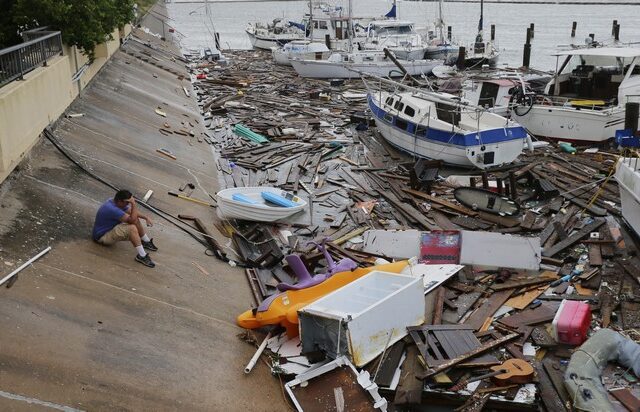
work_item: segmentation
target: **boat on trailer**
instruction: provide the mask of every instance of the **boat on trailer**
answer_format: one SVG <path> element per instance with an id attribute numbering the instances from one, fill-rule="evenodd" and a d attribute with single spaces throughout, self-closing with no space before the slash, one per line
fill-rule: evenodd
<path id="1" fill-rule="evenodd" d="M 630 100 L 640 95 L 640 48 L 602 47 L 604 48 L 585 48 L 561 51 L 555 54 L 558 60 L 556 72 L 547 85 L 543 94 L 520 93 L 512 112 L 512 117 L 527 128 L 532 134 L 538 137 L 588 143 L 601 143 L 615 137 L 615 132 L 623 126 L 625 119 L 625 104 Z"/>
<path id="2" fill-rule="evenodd" d="M 531 140 L 524 128 L 515 122 L 477 106 L 473 106 L 452 95 L 430 92 L 378 78 L 380 82 L 396 83 L 397 89 L 393 91 L 375 90 L 371 87 L 372 81 L 366 81 L 369 92 L 368 103 L 378 129 L 387 142 L 403 151 L 418 157 L 440 160 L 452 165 L 485 169 L 501 166 L 513 162 L 523 151 L 525 144 L 531 144 Z"/>

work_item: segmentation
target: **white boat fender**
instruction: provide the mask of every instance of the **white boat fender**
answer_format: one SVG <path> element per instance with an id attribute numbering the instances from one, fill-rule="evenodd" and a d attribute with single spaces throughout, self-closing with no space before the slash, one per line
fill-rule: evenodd
<path id="1" fill-rule="evenodd" d="M 528 148 L 530 152 L 532 152 L 534 151 L 534 147 L 533 142 L 531 136 L 527 133 L 526 141 L 527 145 Z"/>
<path id="2" fill-rule="evenodd" d="M 632 370 L 636 376 L 640 376 L 640 345 L 616 332 L 609 329 L 600 329 L 581 346 L 572 355 L 564 376 L 564 382 L 569 394 L 573 399 L 574 406 L 577 410 L 592 411 L 612 411 L 616 410 L 609 400 L 606 389 L 601 382 L 601 372 L 608 362 L 615 361 L 624 367 Z"/>

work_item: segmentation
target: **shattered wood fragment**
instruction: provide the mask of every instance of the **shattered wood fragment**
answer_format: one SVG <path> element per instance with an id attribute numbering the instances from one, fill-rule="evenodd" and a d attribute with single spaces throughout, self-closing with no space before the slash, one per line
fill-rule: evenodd
<path id="1" fill-rule="evenodd" d="M 418 359 L 419 354 L 416 345 L 409 345 L 406 349 L 407 354 L 405 360 L 402 365 L 401 370 L 400 379 L 395 393 L 394 404 L 399 405 L 415 405 L 420 404 L 422 399 L 423 383 L 422 379 L 416 378 L 423 373 L 424 369 Z"/>
<path id="2" fill-rule="evenodd" d="M 597 219 L 590 224 L 580 230 L 576 233 L 549 248 L 542 251 L 543 256 L 547 256 L 552 257 L 558 253 L 580 241 L 583 238 L 600 227 L 601 225 L 605 223 L 605 219 Z"/>

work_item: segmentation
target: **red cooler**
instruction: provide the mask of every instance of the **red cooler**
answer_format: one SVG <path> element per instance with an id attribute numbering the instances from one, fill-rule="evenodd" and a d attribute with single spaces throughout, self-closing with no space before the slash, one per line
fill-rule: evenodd
<path id="1" fill-rule="evenodd" d="M 581 345 L 587 338 L 587 333 L 590 327 L 592 317 L 589 305 L 583 302 L 570 300 L 563 300 L 552 322 L 552 330 L 555 340 L 559 343 L 573 345 Z"/>

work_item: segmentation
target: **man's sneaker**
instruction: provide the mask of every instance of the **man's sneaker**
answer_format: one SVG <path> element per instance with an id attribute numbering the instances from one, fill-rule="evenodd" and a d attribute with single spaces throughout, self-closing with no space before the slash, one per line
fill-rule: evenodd
<path id="1" fill-rule="evenodd" d="M 143 248 L 149 251 L 158 251 L 158 250 L 157 246 L 153 243 L 153 238 L 149 240 L 151 241 L 145 242 L 146 241 L 141 241 Z"/>
<path id="2" fill-rule="evenodd" d="M 155 267 L 155 264 L 151 259 L 149 254 L 147 254 L 143 257 L 138 254 L 135 258 L 136 261 L 148 267 L 153 268 Z"/>

